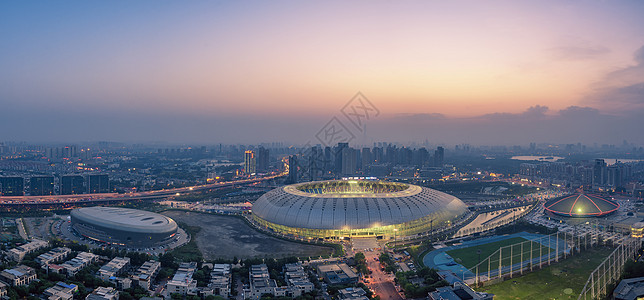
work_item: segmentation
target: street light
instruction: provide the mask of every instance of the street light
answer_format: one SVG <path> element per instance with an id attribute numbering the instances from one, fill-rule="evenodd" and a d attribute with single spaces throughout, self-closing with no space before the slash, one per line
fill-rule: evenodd
<path id="1" fill-rule="evenodd" d="M 396 232 L 399 230 L 396 228 L 393 229 L 394 233 L 394 248 L 396 245 L 396 239 L 397 241 L 396 236 Z"/>

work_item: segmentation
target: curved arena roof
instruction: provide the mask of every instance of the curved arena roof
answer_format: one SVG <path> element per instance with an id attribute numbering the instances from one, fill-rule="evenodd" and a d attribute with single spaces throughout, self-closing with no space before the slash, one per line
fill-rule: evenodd
<path id="1" fill-rule="evenodd" d="M 619 208 L 619 204 L 607 199 L 601 197 L 597 195 L 587 194 L 575 194 L 553 199 L 545 203 L 544 207 L 546 210 L 559 215 L 575 217 L 595 217 L 607 215 L 615 211 Z"/>
<path id="2" fill-rule="evenodd" d="M 133 209 L 114 207 L 88 207 L 71 210 L 71 214 L 72 218 L 87 223 L 106 228 L 123 231 L 145 233 L 166 233 L 176 231 L 178 227 L 175 221 L 168 217 L 156 213 Z"/>
<path id="3" fill-rule="evenodd" d="M 259 198 L 253 205 L 253 215 L 271 223 L 296 228 L 331 230 L 340 230 L 347 227 L 353 229 L 377 227 L 406 223 L 433 215 L 437 219 L 453 219 L 467 211 L 467 207 L 460 199 L 445 193 L 428 188 L 412 185 L 391 182 L 373 181 L 336 181 L 321 181 L 291 185 L 271 190 Z"/>

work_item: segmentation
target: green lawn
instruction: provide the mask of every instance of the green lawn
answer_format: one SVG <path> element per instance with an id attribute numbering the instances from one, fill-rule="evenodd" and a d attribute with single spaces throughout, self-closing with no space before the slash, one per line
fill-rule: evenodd
<path id="1" fill-rule="evenodd" d="M 485 262 L 487 257 L 494 253 L 502 247 L 513 245 L 511 250 L 510 247 L 504 248 L 501 254 L 502 262 L 502 266 L 509 266 L 511 262 L 514 264 L 524 261 L 529 260 L 530 256 L 530 243 L 523 243 L 523 249 L 521 249 L 521 242 L 528 242 L 527 238 L 515 237 L 509 239 L 471 247 L 447 251 L 446 253 L 456 260 L 459 263 L 469 269 L 475 266 L 478 262 L 479 257 L 477 251 L 481 250 L 480 261 Z M 532 257 L 537 257 L 548 254 L 549 248 L 533 241 L 532 246 Z M 498 253 L 490 259 L 490 266 L 492 270 L 497 269 L 499 265 Z M 487 272 L 488 264 L 483 262 L 478 272 Z M 549 250 L 554 252 L 554 249 Z"/>
<path id="2" fill-rule="evenodd" d="M 609 248 L 594 248 L 560 261 L 559 263 L 554 263 L 550 266 L 538 271 L 532 272 L 520 277 L 509 279 L 501 283 L 476 289 L 476 290 L 495 294 L 495 299 L 577 299 L 591 272 L 614 250 Z"/>

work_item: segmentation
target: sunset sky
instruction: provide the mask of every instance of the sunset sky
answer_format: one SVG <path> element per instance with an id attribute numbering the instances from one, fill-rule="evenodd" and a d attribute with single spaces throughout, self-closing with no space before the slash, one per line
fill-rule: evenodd
<path id="1" fill-rule="evenodd" d="M 361 138 L 363 143 L 384 140 L 404 142 L 427 138 L 437 143 L 483 143 L 518 144 L 534 141 L 561 143 L 621 143 L 623 139 L 644 144 L 644 34 L 644 1 L 317 1 L 131 1 L 2 1 L 0 9 L 0 141 L 151 141 L 215 143 L 306 142 L 360 90 L 380 111 Z"/>

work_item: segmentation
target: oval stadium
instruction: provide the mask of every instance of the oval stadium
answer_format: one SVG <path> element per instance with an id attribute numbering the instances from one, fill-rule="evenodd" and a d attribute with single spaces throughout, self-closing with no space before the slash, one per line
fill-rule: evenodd
<path id="1" fill-rule="evenodd" d="M 544 204 L 544 209 L 547 211 L 558 215 L 570 217 L 599 217 L 607 215 L 617 210 L 620 206 L 619 204 L 607 199 L 601 197 L 597 195 L 577 193 L 577 194 L 570 195 L 553 199 Z"/>
<path id="2" fill-rule="evenodd" d="M 146 211 L 115 207 L 89 207 L 71 210 L 71 217 L 72 228 L 81 235 L 89 239 L 104 243 L 135 248 L 153 247 L 166 244 L 170 242 L 176 234 L 178 227 L 174 220 L 162 215 Z"/>
<path id="3" fill-rule="evenodd" d="M 390 182 L 359 180 L 336 180 L 332 181 L 320 181 L 290 185 L 271 190 L 263 195 L 253 204 L 252 217 L 259 226 L 278 233 L 305 238 L 334 238 L 374 236 L 387 239 L 418 234 L 442 227 L 449 226 L 467 214 L 468 208 L 460 199 L 445 193 L 428 188 L 407 184 Z"/>

